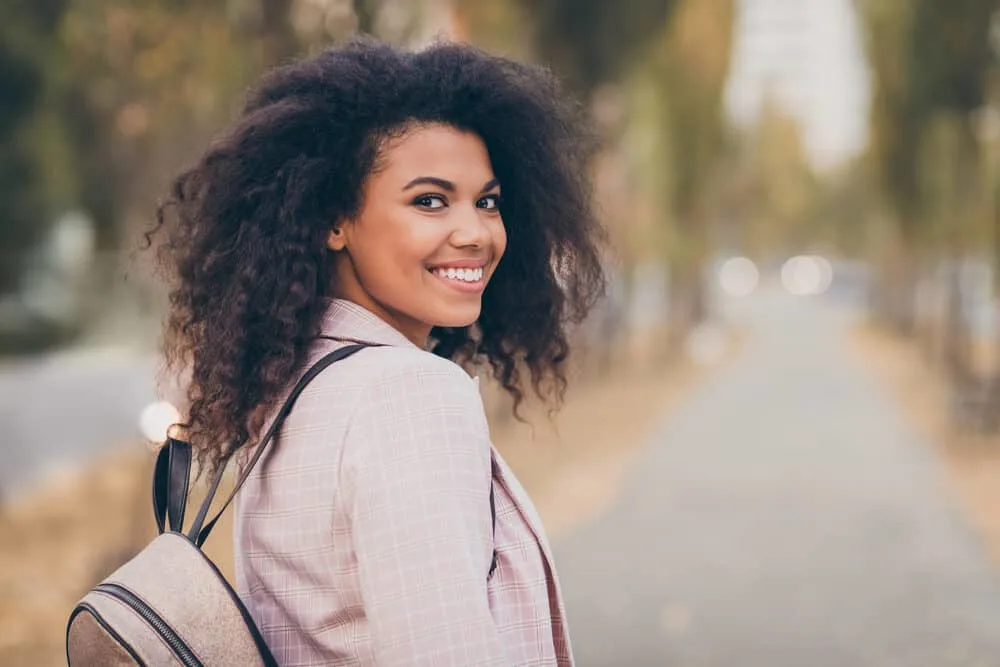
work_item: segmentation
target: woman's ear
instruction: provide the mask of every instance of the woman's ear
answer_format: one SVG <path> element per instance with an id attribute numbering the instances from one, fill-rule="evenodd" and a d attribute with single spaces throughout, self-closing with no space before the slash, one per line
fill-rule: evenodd
<path id="1" fill-rule="evenodd" d="M 342 222 L 338 222 L 329 230 L 327 241 L 327 246 L 330 250 L 337 251 L 343 250 L 346 246 L 346 235 L 344 232 Z"/>

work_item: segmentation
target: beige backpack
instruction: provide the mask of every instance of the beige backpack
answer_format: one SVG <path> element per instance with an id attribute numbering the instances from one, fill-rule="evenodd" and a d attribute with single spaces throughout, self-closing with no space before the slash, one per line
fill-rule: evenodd
<path id="1" fill-rule="evenodd" d="M 153 508 L 159 534 L 148 546 L 95 587 L 74 608 L 69 618 L 66 637 L 67 659 L 70 667 L 157 666 L 211 667 L 225 665 L 274 667 L 278 666 L 251 617 L 236 593 L 201 548 L 218 519 L 228 506 L 288 414 L 294 402 L 306 385 L 325 368 L 367 346 L 358 344 L 343 347 L 323 357 L 305 373 L 292 390 L 221 509 L 209 523 L 204 523 L 226 466 L 222 464 L 187 535 L 182 532 L 191 466 L 191 444 L 171 438 L 159 451 L 153 475 Z"/>

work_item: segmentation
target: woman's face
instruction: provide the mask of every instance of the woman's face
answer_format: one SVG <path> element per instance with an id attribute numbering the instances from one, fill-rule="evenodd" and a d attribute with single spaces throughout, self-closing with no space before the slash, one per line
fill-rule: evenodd
<path id="1" fill-rule="evenodd" d="M 493 172 L 485 144 L 479 136 L 442 124 L 416 125 L 399 138 L 388 141 L 378 160 L 380 168 L 367 179 L 359 212 L 355 219 L 340 221 L 329 234 L 328 246 L 335 252 L 335 296 L 358 303 L 387 321 L 421 347 L 433 326 L 460 327 L 474 323 L 480 315 L 482 294 L 506 248 L 506 234 L 499 210 L 500 187 Z"/>

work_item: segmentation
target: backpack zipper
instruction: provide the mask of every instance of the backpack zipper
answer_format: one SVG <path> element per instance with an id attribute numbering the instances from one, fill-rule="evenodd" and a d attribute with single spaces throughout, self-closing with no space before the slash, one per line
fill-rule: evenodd
<path id="1" fill-rule="evenodd" d="M 118 600 L 140 615 L 164 640 L 185 667 L 204 667 L 200 661 L 193 652 L 159 615 L 141 599 L 123 586 L 110 583 L 104 583 L 96 585 L 93 591 L 102 593 Z"/>

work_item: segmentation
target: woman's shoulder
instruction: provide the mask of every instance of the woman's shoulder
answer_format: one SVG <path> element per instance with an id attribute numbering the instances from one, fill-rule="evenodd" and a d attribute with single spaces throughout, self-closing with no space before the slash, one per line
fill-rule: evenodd
<path id="1" fill-rule="evenodd" d="M 489 428 L 477 382 L 460 366 L 452 361 L 418 349 L 394 348 L 367 349 L 355 356 L 368 358 L 357 362 L 366 365 L 364 382 L 354 401 L 349 420 L 351 437 L 366 443 L 358 456 L 379 458 L 381 450 L 387 447 L 396 454 L 411 450 L 429 456 L 428 442 L 433 442 L 436 449 L 453 454 L 468 450 L 479 457 L 483 450 L 481 445 L 489 440 Z"/>
<path id="2" fill-rule="evenodd" d="M 417 379 L 424 382 L 455 382 L 463 386 L 474 387 L 474 381 L 467 371 L 454 361 L 417 348 L 386 347 L 373 349 L 369 353 L 373 361 L 378 357 L 379 374 L 382 380 Z"/>
<path id="3" fill-rule="evenodd" d="M 465 394 L 471 393 L 478 397 L 478 384 L 465 369 L 453 361 L 414 347 L 390 346 L 374 346 L 368 349 L 364 349 L 335 365 L 334 369 L 342 372 L 323 373 L 318 379 L 320 385 L 348 385 L 352 388 L 363 392 L 380 391 L 386 389 L 427 393 L 429 399 L 442 390 L 449 390 Z"/>

